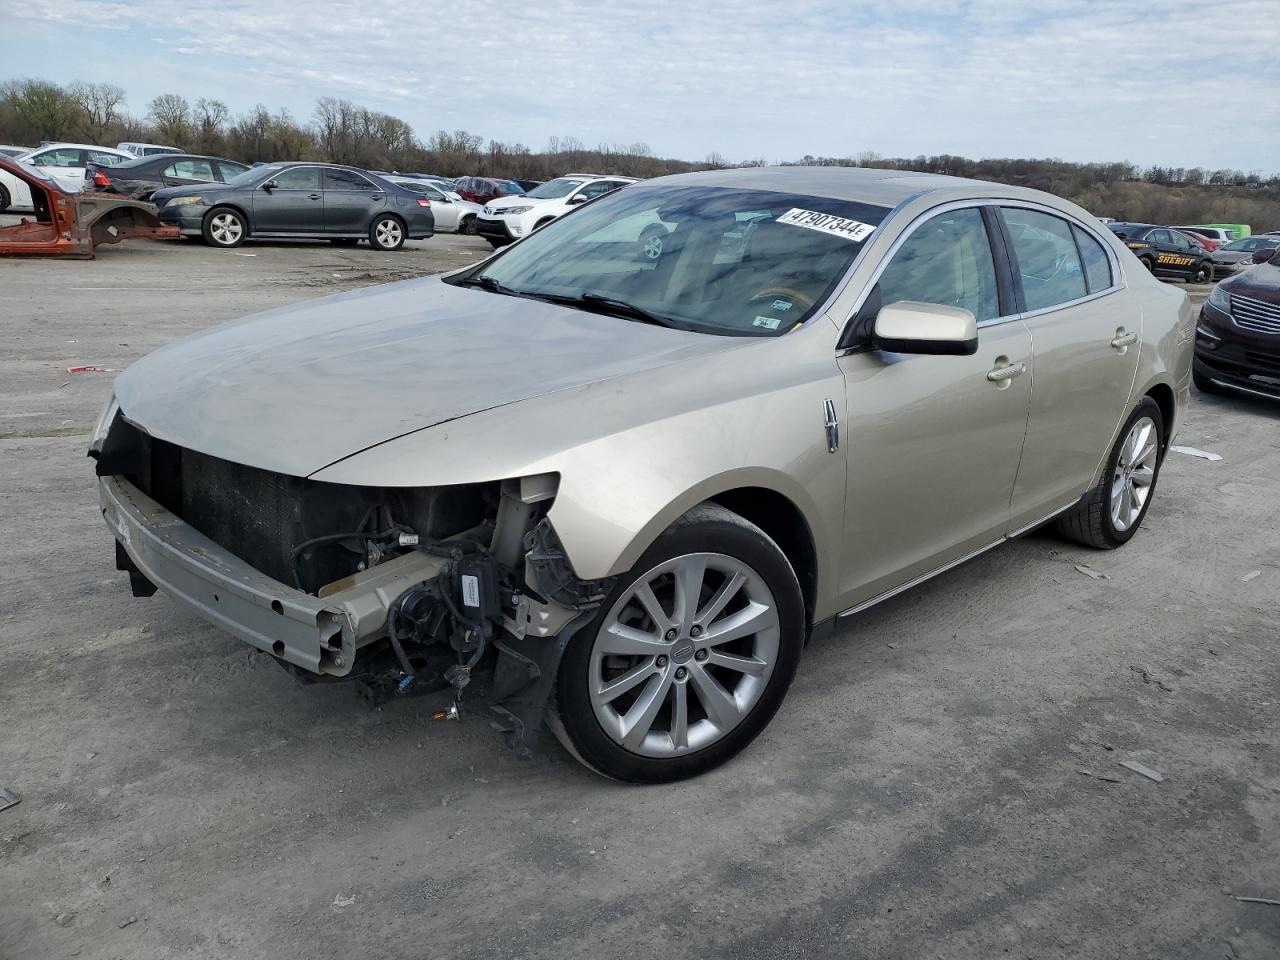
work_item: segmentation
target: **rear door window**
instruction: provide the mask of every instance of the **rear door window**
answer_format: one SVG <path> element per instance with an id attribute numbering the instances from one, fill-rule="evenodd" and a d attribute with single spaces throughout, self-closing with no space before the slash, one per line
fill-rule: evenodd
<path id="1" fill-rule="evenodd" d="M 214 174 L 212 162 L 205 160 L 183 160 L 174 162 L 165 168 L 163 176 L 179 179 L 183 179 L 204 182 L 211 182 L 216 179 Z"/>
<path id="2" fill-rule="evenodd" d="M 1021 280 L 1026 311 L 1034 311 L 1044 309 L 1084 297 L 1087 293 L 1085 276 L 1070 224 L 1062 218 L 1038 211 L 1004 206 L 1001 210 L 1011 237 L 1017 272 Z"/>
<path id="3" fill-rule="evenodd" d="M 377 189 L 369 180 L 352 171 L 337 169 L 326 169 L 324 172 L 325 190 L 357 191 L 372 192 Z"/>
<path id="4" fill-rule="evenodd" d="M 59 148 L 49 150 L 34 156 L 31 161 L 34 165 L 50 167 L 76 167 L 84 165 L 84 151 L 73 148 Z"/>
<path id="5" fill-rule="evenodd" d="M 1083 264 L 1089 293 L 1096 293 L 1112 286 L 1112 275 L 1110 261 L 1101 243 L 1084 230 L 1073 224 L 1072 230 Z"/>

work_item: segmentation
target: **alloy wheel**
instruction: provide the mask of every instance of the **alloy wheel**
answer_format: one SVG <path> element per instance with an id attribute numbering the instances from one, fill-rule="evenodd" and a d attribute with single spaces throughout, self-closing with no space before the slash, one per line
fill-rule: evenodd
<path id="1" fill-rule="evenodd" d="M 222 213 L 214 216 L 210 222 L 210 234 L 217 243 L 223 245 L 233 245 L 239 241 L 243 234 L 243 225 L 238 217 L 230 213 Z"/>
<path id="2" fill-rule="evenodd" d="M 1114 469 L 1110 494 L 1110 512 L 1112 524 L 1115 530 L 1122 533 L 1128 530 L 1138 521 L 1147 502 L 1154 481 L 1158 450 L 1156 425 L 1150 417 L 1142 417 L 1133 424 L 1120 450 Z"/>
<path id="3" fill-rule="evenodd" d="M 398 222 L 390 217 L 382 220 L 376 225 L 375 232 L 379 245 L 385 248 L 392 248 L 398 246 L 402 240 L 403 232 Z"/>
<path id="4" fill-rule="evenodd" d="M 646 259 L 652 260 L 656 260 L 660 258 L 663 250 L 663 237 L 654 235 L 645 239 L 643 243 L 643 253 Z"/>
<path id="5" fill-rule="evenodd" d="M 638 577 L 611 608 L 597 634 L 591 654 L 588 677 L 590 701 L 596 718 L 607 735 L 628 751 L 645 757 L 668 758 L 703 749 L 730 733 L 749 715 L 766 689 L 779 655 L 781 629 L 776 600 L 762 577 L 743 561 L 723 554 L 694 553 L 667 560 Z"/>

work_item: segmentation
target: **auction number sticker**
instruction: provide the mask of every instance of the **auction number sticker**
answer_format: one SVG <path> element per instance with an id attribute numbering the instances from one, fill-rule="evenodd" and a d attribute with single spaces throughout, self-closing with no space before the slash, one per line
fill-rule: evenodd
<path id="1" fill-rule="evenodd" d="M 820 212 L 797 208 L 792 208 L 778 218 L 776 222 L 793 225 L 844 238 L 856 242 L 861 242 L 874 231 L 875 227 L 858 221 Z"/>

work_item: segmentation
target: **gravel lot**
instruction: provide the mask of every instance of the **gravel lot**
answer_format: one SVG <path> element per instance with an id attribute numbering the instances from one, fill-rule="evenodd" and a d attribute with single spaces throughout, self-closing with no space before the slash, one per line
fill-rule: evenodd
<path id="1" fill-rule="evenodd" d="M 693 783 L 628 789 L 593 777 L 549 741 L 531 762 L 509 757 L 483 717 L 433 725 L 431 697 L 370 711 L 348 687 L 303 687 L 259 654 L 158 597 L 135 601 L 114 565 L 84 448 L 113 373 L 67 376 L 66 366 L 94 363 L 115 370 L 170 339 L 255 310 L 473 261 L 489 248 L 474 238 L 437 237 L 392 255 L 313 244 L 251 245 L 225 252 L 187 243 L 131 243 L 103 249 L 95 262 L 0 261 L 0 537 L 9 561 L 0 571 L 0 783 L 24 798 L 0 816 L 0 958 L 600 958 L 604 957 L 849 958 L 1275 958 L 1280 955 L 1280 907 L 1238 901 L 1236 895 L 1280 899 L 1280 545 L 1280 404 L 1197 395 L 1179 442 L 1222 454 L 1218 463 L 1171 453 L 1144 531 L 1122 551 L 1098 554 L 1037 533 L 854 618 L 808 650 L 792 693 L 761 741 L 730 765 Z M 1132 758 L 1163 773 L 1157 784 L 1118 765 Z"/>

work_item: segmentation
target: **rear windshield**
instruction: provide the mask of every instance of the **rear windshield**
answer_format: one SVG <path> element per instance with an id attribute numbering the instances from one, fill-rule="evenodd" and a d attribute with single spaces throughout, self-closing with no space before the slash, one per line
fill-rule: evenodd
<path id="1" fill-rule="evenodd" d="M 486 277 L 503 292 L 547 299 L 611 316 L 601 322 L 618 322 L 619 302 L 650 314 L 647 320 L 686 330 L 719 335 L 774 337 L 792 330 L 819 309 L 889 211 L 881 206 L 816 196 L 725 188 L 642 185 L 611 193 L 544 227 L 487 264 L 473 278 L 459 277 L 450 282 L 477 282 Z"/>

